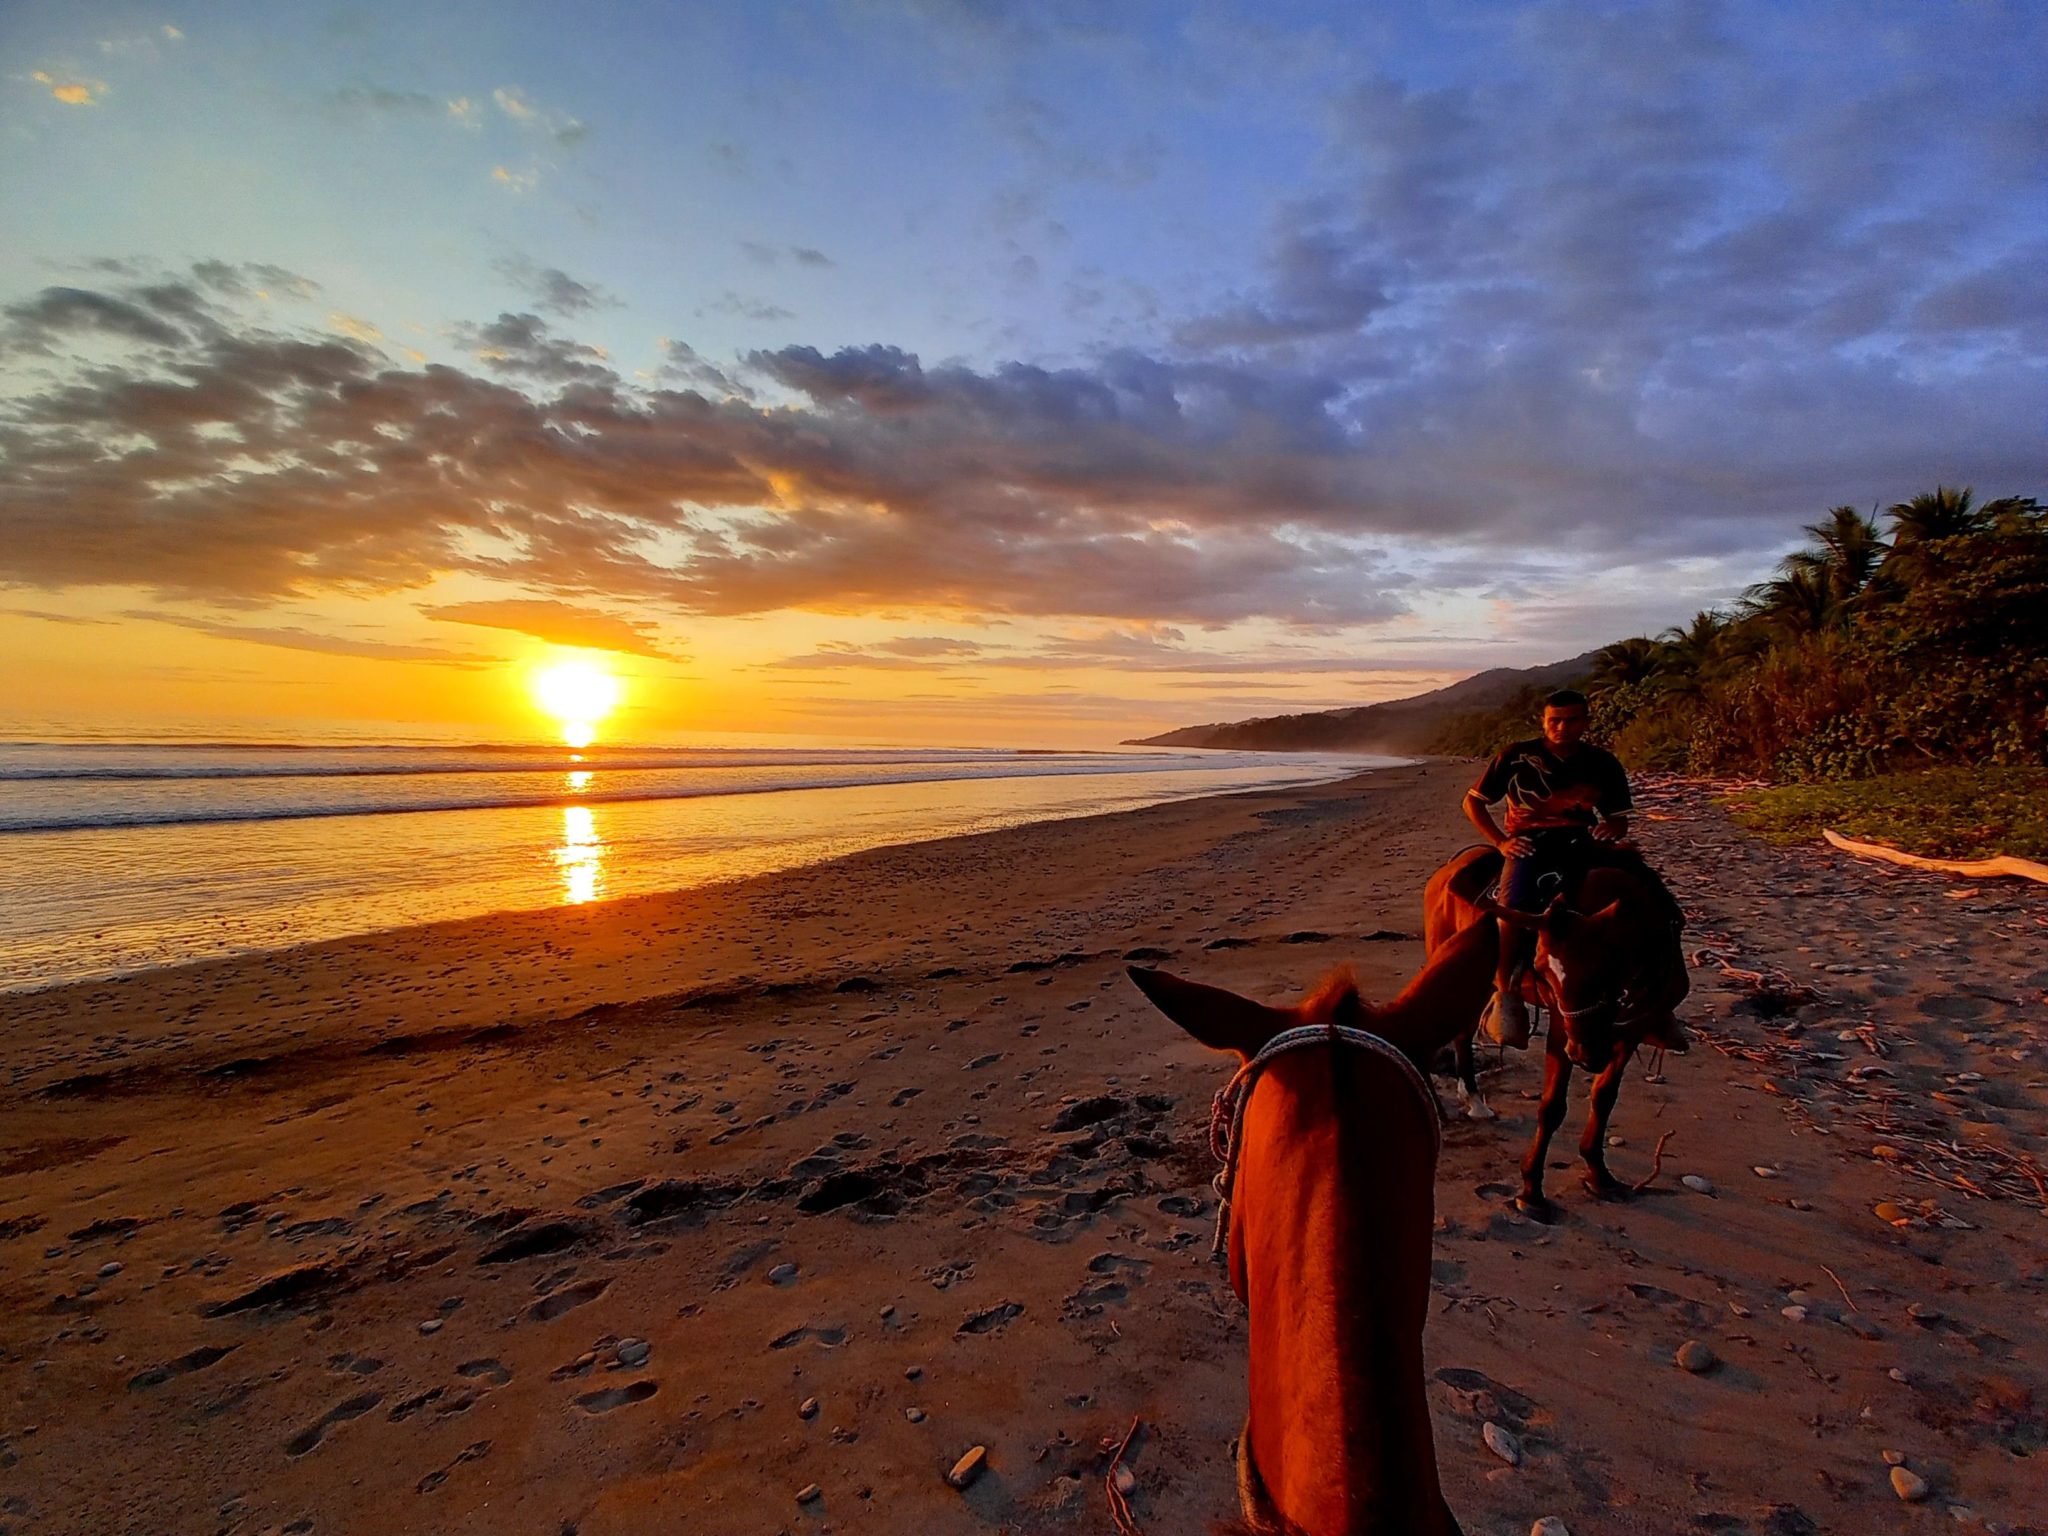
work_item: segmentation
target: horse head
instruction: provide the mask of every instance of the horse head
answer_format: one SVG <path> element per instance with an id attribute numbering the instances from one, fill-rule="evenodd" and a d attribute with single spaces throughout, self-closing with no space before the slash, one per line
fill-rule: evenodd
<path id="1" fill-rule="evenodd" d="M 1239 1456 L 1240 1499 L 1253 1529 L 1296 1531 L 1312 1536 L 1450 1536 L 1458 1529 L 1441 1498 L 1426 1400 L 1421 1345 L 1428 1307 L 1438 1113 L 1411 1055 L 1431 1046 L 1417 1024 L 1416 985 L 1384 1010 L 1365 1005 L 1348 973 L 1337 973 L 1298 1005 L 1275 1007 L 1162 972 L 1133 967 L 1131 978 L 1158 1008 L 1202 1044 L 1235 1057 L 1239 1070 L 1218 1100 L 1217 1117 L 1236 1129 L 1230 1147 L 1229 1259 L 1232 1286 L 1248 1309 L 1250 1407 Z"/>

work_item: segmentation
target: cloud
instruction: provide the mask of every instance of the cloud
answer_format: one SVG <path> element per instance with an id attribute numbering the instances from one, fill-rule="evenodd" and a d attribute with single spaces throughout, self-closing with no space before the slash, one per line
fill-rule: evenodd
<path id="1" fill-rule="evenodd" d="M 536 309 L 567 318 L 620 306 L 618 298 L 599 285 L 577 281 L 559 268 L 538 266 L 523 256 L 494 261 L 493 267 L 503 277 L 527 291 Z"/>
<path id="2" fill-rule="evenodd" d="M 57 76 L 46 70 L 39 69 L 32 72 L 30 79 L 46 88 L 54 99 L 68 105 L 87 106 L 96 104 L 109 90 L 106 82 L 87 77 L 67 75 Z"/>
<path id="3" fill-rule="evenodd" d="M 259 626 L 241 625 L 151 610 L 129 610 L 123 617 L 164 623 L 200 632 L 218 638 L 323 654 L 396 661 L 423 661 L 471 668 L 495 664 L 499 658 L 469 652 L 328 635 L 295 626 Z"/>
<path id="4" fill-rule="evenodd" d="M 653 379 L 626 379 L 604 353 L 526 311 L 450 328 L 473 364 L 403 367 L 356 337 L 290 331 L 202 264 L 189 282 L 122 270 L 0 307 L 0 341 L 40 359 L 0 403 L 0 578 L 44 588 L 112 584 L 255 603 L 320 592 L 394 592 L 462 572 L 585 609 L 640 602 L 667 613 L 742 615 L 789 609 L 1098 620 L 1126 635 L 1042 647 L 1036 664 L 1196 665 L 1143 623 L 1204 627 L 1260 617 L 1314 631 L 1420 615 L 1386 645 L 1427 645 L 1428 603 L 1448 590 L 1528 608 L 1524 633 L 1566 638 L 1572 612 L 1595 615 L 1596 593 L 1559 586 L 1556 572 L 1630 566 L 1628 599 L 1644 612 L 1691 588 L 1683 562 L 1709 556 L 1766 567 L 1791 528 L 1837 502 L 1891 501 L 1938 480 L 2036 492 L 2045 361 L 2025 300 L 1996 256 L 1973 256 L 1943 283 L 1917 275 L 1847 340 L 1786 342 L 1769 282 L 1698 296 L 1693 344 L 1664 336 L 1671 298 L 1610 265 L 1636 256 L 1580 250 L 1563 261 L 1605 275 L 1532 288 L 1451 237 L 1426 326 L 1408 266 L 1438 235 L 1396 213 L 1462 207 L 1474 153 L 1500 148 L 1470 101 L 1383 95 L 1364 111 L 1375 133 L 1409 137 L 1421 181 L 1368 179 L 1380 212 L 1361 271 L 1385 272 L 1388 301 L 1358 333 L 1245 331 L 1239 344 L 1116 350 L 1070 364 L 929 362 L 902 347 L 783 347 L 715 363 L 673 338 Z M 1685 271 L 1769 270 L 1728 225 L 1678 252 Z M 1834 328 L 1863 281 L 1891 269 L 1871 263 L 1829 278 Z M 1305 310 L 1284 286 L 1240 296 L 1266 322 Z M 1347 659 L 1325 652 L 1273 670 L 1342 670 Z M 1351 229 L 1323 207 L 1304 228 Z M 931 664 L 933 658 L 869 647 L 865 655 Z M 1433 160 L 1433 134 L 1459 150 Z M 1559 308 L 1603 322 L 1581 330 Z"/>
<path id="5" fill-rule="evenodd" d="M 550 385 L 617 382 L 600 349 L 555 336 L 537 315 L 504 313 L 488 325 L 459 324 L 451 328 L 452 338 L 495 372 L 522 376 Z"/>
<path id="6" fill-rule="evenodd" d="M 113 338 L 159 346 L 175 346 L 187 340 L 187 334 L 144 303 L 91 290 L 50 286 L 30 300 L 0 308 L 7 327 L 0 334 L 0 353 L 7 349 L 51 353 L 53 340 L 61 333 L 95 332 Z"/>
<path id="7" fill-rule="evenodd" d="M 754 265 L 772 268 L 778 266 L 785 256 L 799 265 L 815 268 L 829 268 L 837 265 L 831 258 L 816 248 L 804 246 L 776 246 L 761 242 L 748 240 L 739 242 L 740 249 Z"/>
<path id="8" fill-rule="evenodd" d="M 481 128 L 482 109 L 479 103 L 465 95 L 447 100 L 445 107 L 448 116 L 459 125 L 474 130 Z"/>
<path id="9" fill-rule="evenodd" d="M 751 387 L 705 359 L 686 343 L 672 338 L 662 338 L 660 343 L 664 360 L 657 374 L 659 378 L 717 391 L 720 395 L 752 400 L 756 395 Z"/>
<path id="10" fill-rule="evenodd" d="M 493 90 L 492 99 L 506 117 L 516 124 L 544 133 L 561 146 L 572 146 L 588 135 L 588 127 L 575 118 L 538 107 L 519 89 L 501 86 Z"/>
<path id="11" fill-rule="evenodd" d="M 706 312 L 725 314 L 760 322 L 776 322 L 796 318 L 792 311 L 762 299 L 744 296 L 728 290 L 718 300 L 706 307 Z"/>
<path id="12" fill-rule="evenodd" d="M 522 194 L 532 190 L 540 179 L 539 172 L 530 168 L 514 171 L 501 164 L 494 167 L 491 173 L 491 179 L 514 193 Z"/>
<path id="13" fill-rule="evenodd" d="M 376 326 L 367 321 L 337 311 L 329 314 L 328 321 L 333 330 L 360 342 L 373 343 L 383 340 L 382 334 Z"/>
<path id="14" fill-rule="evenodd" d="M 238 297 L 249 295 L 267 297 L 272 291 L 282 290 L 300 297 L 310 297 L 319 291 L 320 285 L 313 280 L 271 263 L 249 262 L 235 264 L 214 260 L 196 262 L 191 269 L 194 279 L 218 293 Z"/>
<path id="15" fill-rule="evenodd" d="M 680 659 L 662 645 L 656 624 L 556 600 L 540 599 L 504 599 L 474 601 L 421 608 L 426 618 L 514 631 L 559 645 L 595 649 L 666 660 Z"/>

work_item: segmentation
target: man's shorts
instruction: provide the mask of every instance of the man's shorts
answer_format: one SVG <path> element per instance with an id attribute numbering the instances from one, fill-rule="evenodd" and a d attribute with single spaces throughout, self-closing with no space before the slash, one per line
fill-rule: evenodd
<path id="1" fill-rule="evenodd" d="M 1577 828 L 1552 828 L 1519 834 L 1534 844 L 1534 852 L 1525 858 L 1506 858 L 1500 882 L 1500 899 L 1503 905 L 1521 911 L 1540 911 L 1555 897 L 1574 888 L 1591 854 L 1589 833 Z"/>

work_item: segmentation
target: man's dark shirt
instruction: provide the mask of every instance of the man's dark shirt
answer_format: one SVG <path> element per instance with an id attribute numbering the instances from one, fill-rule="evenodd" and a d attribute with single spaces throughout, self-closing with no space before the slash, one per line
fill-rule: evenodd
<path id="1" fill-rule="evenodd" d="M 1627 812 L 1633 806 L 1626 774 L 1620 762 L 1607 751 L 1582 743 L 1567 757 L 1561 757 L 1541 737 L 1512 744 L 1492 760 L 1474 788 L 1488 804 L 1506 799 L 1505 829 L 1509 835 L 1559 828 L 1590 828 L 1605 817 Z"/>

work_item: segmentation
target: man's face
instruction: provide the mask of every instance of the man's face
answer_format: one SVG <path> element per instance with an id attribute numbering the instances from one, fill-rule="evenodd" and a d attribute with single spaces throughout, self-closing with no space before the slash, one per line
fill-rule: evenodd
<path id="1" fill-rule="evenodd" d="M 1588 711 L 1583 705 L 1547 706 L 1543 712 L 1542 728 L 1545 741 L 1555 749 L 1568 749 L 1576 745 L 1584 735 L 1588 725 Z"/>

